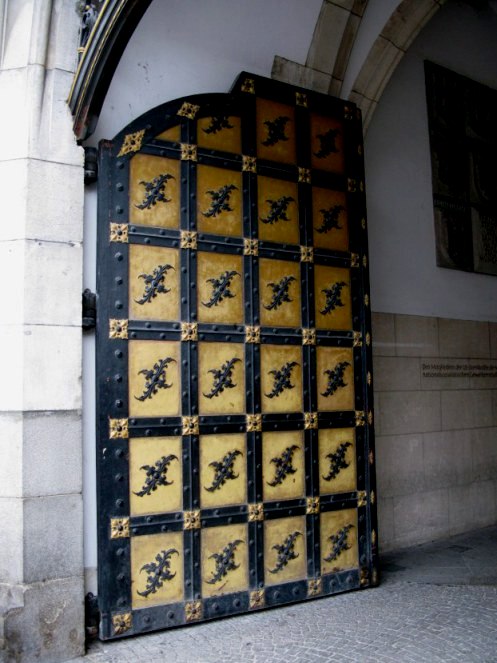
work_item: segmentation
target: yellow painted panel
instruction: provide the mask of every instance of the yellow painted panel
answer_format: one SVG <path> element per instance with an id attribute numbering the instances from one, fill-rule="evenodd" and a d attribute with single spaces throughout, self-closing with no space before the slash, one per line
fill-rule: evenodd
<path id="1" fill-rule="evenodd" d="M 261 258 L 259 263 L 260 295 L 261 299 L 260 308 L 260 320 L 262 326 L 295 327 L 301 327 L 301 285 L 300 264 L 287 261 L 265 259 Z"/>
<path id="2" fill-rule="evenodd" d="M 130 161 L 130 186 L 129 194 L 130 198 L 129 217 L 130 223 L 139 225 L 178 228 L 180 217 L 180 193 L 181 189 L 180 172 L 180 161 L 143 154 L 136 154 Z M 152 194 L 157 193 L 160 199 Z"/>
<path id="3" fill-rule="evenodd" d="M 319 483 L 321 495 L 353 491 L 356 490 L 356 464 L 355 429 L 350 428 L 346 429 L 320 429 L 318 433 L 319 449 Z"/>
<path id="4" fill-rule="evenodd" d="M 129 289 L 130 319 L 168 320 L 179 321 L 180 313 L 180 253 L 175 249 L 131 244 L 129 248 Z"/>
<path id="5" fill-rule="evenodd" d="M 284 431 L 282 432 L 264 432 L 262 440 L 263 448 L 263 495 L 264 501 L 292 499 L 298 498 L 305 495 L 305 476 L 304 443 L 302 431 Z"/>
<path id="6" fill-rule="evenodd" d="M 306 577 L 307 573 L 306 556 L 306 534 L 305 515 L 287 518 L 277 519 L 264 522 L 264 572 L 265 582 L 268 586 L 301 579 Z M 285 555 L 283 551 L 286 547 L 289 552 Z"/>
<path id="7" fill-rule="evenodd" d="M 184 549 L 182 532 L 172 532 L 170 533 L 131 537 L 131 584 L 132 608 L 141 608 L 182 601 L 184 596 L 184 578 L 183 563 Z"/>
<path id="8" fill-rule="evenodd" d="M 199 344 L 199 414 L 229 414 L 245 412 L 245 367 L 244 348 L 243 344 L 233 343 L 211 343 L 205 342 Z"/>
<path id="9" fill-rule="evenodd" d="M 183 504 L 182 469 L 182 446 L 180 437 L 155 437 L 153 438 L 129 438 L 130 508 L 132 516 L 153 513 L 181 511 Z"/>
<path id="10" fill-rule="evenodd" d="M 258 98 L 256 110 L 257 116 L 257 154 L 259 158 L 286 163 L 294 164 L 296 161 L 295 116 L 294 108 L 280 103 Z"/>
<path id="11" fill-rule="evenodd" d="M 245 434 L 225 434 L 221 435 L 200 435 L 200 482 L 201 508 L 207 508 L 245 503 L 247 499 L 247 472 L 246 467 L 247 459 L 246 438 Z"/>
<path id="12" fill-rule="evenodd" d="M 299 245 L 298 193 L 297 183 L 260 176 L 258 180 L 258 235 L 261 240 Z"/>
<path id="13" fill-rule="evenodd" d="M 313 227 L 313 241 L 315 247 L 333 250 L 348 251 L 349 247 L 348 224 L 348 217 L 345 193 L 337 191 L 314 187 L 312 191 Z"/>
<path id="14" fill-rule="evenodd" d="M 346 510 L 322 513 L 320 517 L 321 537 L 321 572 L 325 574 L 358 567 L 357 509 L 346 509 Z"/>
<path id="15" fill-rule="evenodd" d="M 234 153 L 241 153 L 241 121 L 239 117 L 218 115 L 220 116 L 200 118 L 197 123 L 197 136 L 198 146 L 201 147 Z"/>
<path id="16" fill-rule="evenodd" d="M 222 595 L 248 589 L 248 533 L 246 524 L 238 524 L 218 527 L 205 528 L 201 530 L 201 558 L 202 580 L 202 596 L 206 597 Z"/>
<path id="17" fill-rule="evenodd" d="M 354 410 L 354 385 L 353 352 L 351 348 L 339 348 L 322 346 L 317 348 L 317 370 L 318 410 L 327 411 Z"/>
<path id="18" fill-rule="evenodd" d="M 261 397 L 263 413 L 298 412 L 303 410 L 302 379 L 302 357 L 301 346 L 281 346 L 263 344 L 261 348 Z"/>
<path id="19" fill-rule="evenodd" d="M 180 142 L 181 138 L 181 128 L 179 124 L 163 132 L 156 136 L 156 139 L 161 140 L 173 142 Z"/>
<path id="20" fill-rule="evenodd" d="M 199 322 L 228 324 L 232 323 L 244 324 L 244 295 L 243 284 L 244 280 L 243 257 L 234 255 L 217 253 L 199 252 L 197 264 L 198 316 Z"/>
<path id="21" fill-rule="evenodd" d="M 129 349 L 129 413 L 130 417 L 171 416 L 180 414 L 181 393 L 180 372 L 180 343 L 171 341 L 130 341 L 128 345 Z M 168 386 L 161 387 L 162 383 Z M 154 385 L 156 389 L 154 394 Z"/>
<path id="22" fill-rule="evenodd" d="M 311 162 L 312 168 L 338 173 L 344 173 L 344 150 L 343 127 L 341 122 L 332 118 L 311 114 Z"/>
<path id="23" fill-rule="evenodd" d="M 199 165 L 197 169 L 197 223 L 199 232 L 219 235 L 236 236 L 242 236 L 242 176 L 241 172 L 207 166 Z"/>
<path id="24" fill-rule="evenodd" d="M 346 269 L 321 265 L 315 265 L 315 311 L 316 327 L 321 329 L 348 330 L 352 329 L 352 317 L 350 283 L 350 270 Z"/>

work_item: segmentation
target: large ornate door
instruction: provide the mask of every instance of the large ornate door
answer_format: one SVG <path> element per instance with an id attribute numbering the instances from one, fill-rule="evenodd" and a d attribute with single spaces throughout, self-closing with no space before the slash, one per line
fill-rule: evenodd
<path id="1" fill-rule="evenodd" d="M 140 117 L 100 149 L 97 343 L 99 582 L 102 639 L 140 633 L 374 585 L 376 581 L 376 536 L 372 433 L 371 356 L 365 208 L 360 114 L 353 104 L 248 74 L 241 74 L 230 94 L 201 95 L 167 103 Z"/>

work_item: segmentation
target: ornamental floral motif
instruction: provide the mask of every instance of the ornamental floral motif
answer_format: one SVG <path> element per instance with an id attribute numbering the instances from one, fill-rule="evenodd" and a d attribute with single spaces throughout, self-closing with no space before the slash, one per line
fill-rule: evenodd
<path id="1" fill-rule="evenodd" d="M 171 556 L 174 554 L 179 555 L 178 550 L 171 548 L 170 549 L 160 551 L 156 556 L 154 561 L 146 564 L 141 567 L 140 572 L 145 571 L 147 575 L 146 587 L 144 591 L 137 591 L 137 594 L 146 598 L 151 594 L 155 593 L 163 586 L 165 582 L 169 581 L 176 576 L 176 572 L 171 572 Z"/>
<path id="2" fill-rule="evenodd" d="M 350 463 L 346 461 L 346 457 L 347 449 L 352 446 L 351 442 L 345 441 L 347 442 L 340 443 L 336 450 L 326 455 L 326 457 L 330 462 L 330 468 L 327 475 L 322 477 L 326 481 L 330 481 L 337 477 L 342 469 L 349 467 Z"/>
<path id="3" fill-rule="evenodd" d="M 346 387 L 348 385 L 344 381 L 344 374 L 347 367 L 350 366 L 350 362 L 346 361 L 338 362 L 334 369 L 326 369 L 323 373 L 328 376 L 328 383 L 325 391 L 321 395 L 324 397 L 332 396 L 338 389 Z"/>
<path id="4" fill-rule="evenodd" d="M 294 276 L 290 275 L 283 277 L 279 282 L 269 282 L 265 285 L 272 289 L 272 301 L 267 305 L 263 305 L 266 310 L 276 310 L 284 303 L 289 303 L 293 301 L 289 295 L 289 289 L 292 282 L 296 280 Z"/>
<path id="5" fill-rule="evenodd" d="M 138 152 L 141 148 L 145 132 L 145 130 L 143 129 L 136 132 L 126 135 L 123 142 L 119 152 L 117 156 L 120 157 L 130 153 Z"/>
<path id="6" fill-rule="evenodd" d="M 115 635 L 119 635 L 131 629 L 132 625 L 132 613 L 121 613 L 112 615 L 112 622 L 113 630 Z"/>
<path id="7" fill-rule="evenodd" d="M 249 601 L 249 608 L 254 609 L 263 608 L 265 605 L 265 594 L 263 589 L 258 589 L 260 590 L 255 590 L 250 592 Z"/>
<path id="8" fill-rule="evenodd" d="M 189 622 L 200 620 L 202 617 L 202 605 L 201 601 L 196 601 L 192 602 L 187 602 L 185 605 L 185 613 L 186 621 Z"/>
<path id="9" fill-rule="evenodd" d="M 260 217 L 261 223 L 273 225 L 279 221 L 290 221 L 290 219 L 287 215 L 289 204 L 296 201 L 292 196 L 283 196 L 276 200 L 269 199 L 265 202 L 269 204 L 269 214 L 265 217 Z"/>
<path id="10" fill-rule="evenodd" d="M 233 209 L 230 204 L 231 193 L 235 190 L 238 190 L 236 186 L 232 184 L 227 184 L 216 190 L 207 190 L 206 192 L 211 198 L 211 206 L 206 212 L 202 212 L 202 215 L 208 218 L 214 218 L 219 216 L 224 211 L 232 213 Z"/>
<path id="11" fill-rule="evenodd" d="M 233 381 L 233 372 L 235 363 L 242 361 L 238 358 L 234 357 L 221 365 L 221 369 L 216 369 L 216 368 L 208 370 L 208 373 L 212 373 L 214 377 L 213 384 L 211 391 L 208 393 L 203 392 L 204 397 L 211 399 L 220 395 L 226 389 L 230 389 L 238 386 Z"/>
<path id="12" fill-rule="evenodd" d="M 166 287 L 165 282 L 165 278 L 168 271 L 175 268 L 172 265 L 168 264 L 164 265 L 158 265 L 151 274 L 142 273 L 137 276 L 144 280 L 145 286 L 144 292 L 141 298 L 134 301 L 141 305 L 152 302 L 152 300 L 156 298 L 158 294 L 165 294 L 171 291 L 171 289 Z"/>
<path id="13" fill-rule="evenodd" d="M 294 367 L 299 365 L 298 362 L 292 361 L 285 364 L 279 369 L 275 369 L 268 371 L 268 374 L 273 375 L 274 382 L 272 391 L 269 393 L 265 393 L 265 396 L 271 399 L 279 396 L 286 390 L 292 389 L 296 386 L 291 383 L 291 375 Z"/>
<path id="14" fill-rule="evenodd" d="M 145 196 L 143 200 L 140 204 L 134 206 L 141 210 L 150 209 L 159 202 L 167 203 L 171 202 L 171 198 L 166 198 L 166 188 L 168 180 L 174 179 L 174 176 L 167 173 L 163 173 L 154 178 L 150 181 L 140 180 L 139 184 L 145 186 Z"/>
<path id="15" fill-rule="evenodd" d="M 215 475 L 211 485 L 203 488 L 209 492 L 213 492 L 219 489 L 229 480 L 233 480 L 239 477 L 239 474 L 235 474 L 234 467 L 236 458 L 243 455 L 240 450 L 235 449 L 230 451 L 219 461 L 214 461 L 209 463 L 209 467 L 213 467 Z"/>
<path id="16" fill-rule="evenodd" d="M 348 541 L 349 531 L 354 528 L 352 524 L 346 525 L 337 532 L 329 537 L 328 538 L 332 546 L 330 554 L 322 559 L 327 562 L 331 562 L 336 561 L 343 552 L 351 548 Z"/>
<path id="17" fill-rule="evenodd" d="M 178 460 L 178 456 L 171 454 L 167 456 L 163 456 L 156 461 L 154 465 L 144 465 L 140 467 L 140 470 L 144 470 L 146 473 L 146 477 L 145 482 L 142 488 L 139 492 L 134 492 L 134 494 L 140 497 L 151 495 L 158 487 L 171 485 L 175 482 L 167 480 L 167 474 L 169 467 L 173 460 Z"/>
<path id="18" fill-rule="evenodd" d="M 277 554 L 277 559 L 275 567 L 269 570 L 270 574 L 275 574 L 281 571 L 290 561 L 299 557 L 299 553 L 295 552 L 295 547 L 296 539 L 303 534 L 297 530 L 287 536 L 282 544 L 276 544 L 272 546 L 272 549 L 276 550 Z"/>
<path id="19" fill-rule="evenodd" d="M 287 116 L 280 116 L 272 120 L 266 120 L 263 122 L 266 127 L 267 135 L 266 139 L 261 143 L 267 147 L 271 147 L 281 141 L 288 141 L 289 139 L 285 133 L 286 125 L 291 119 Z"/>
<path id="20" fill-rule="evenodd" d="M 348 285 L 345 282 L 341 281 L 333 284 L 328 288 L 320 290 L 325 294 L 326 300 L 324 308 L 319 312 L 323 315 L 326 315 L 334 311 L 338 307 L 343 307 L 344 304 L 341 298 L 342 293 L 342 289 Z"/>
<path id="21" fill-rule="evenodd" d="M 341 212 L 346 209 L 341 205 L 335 205 L 327 209 L 321 209 L 320 213 L 322 216 L 321 225 L 315 228 L 317 233 L 322 234 L 326 234 L 335 229 L 339 230 L 343 229 L 343 226 L 339 224 L 339 217 Z"/>
<path id="22" fill-rule="evenodd" d="M 167 357 L 163 359 L 159 359 L 154 365 L 152 369 L 143 369 L 138 372 L 139 375 L 143 374 L 145 377 L 145 385 L 143 394 L 139 396 L 135 396 L 135 400 L 143 401 L 150 399 L 157 393 L 159 389 L 167 389 L 172 387 L 172 383 L 168 384 L 167 381 L 166 370 L 168 365 L 176 360 L 171 357 Z"/>
<path id="23" fill-rule="evenodd" d="M 218 116 L 214 116 L 210 118 L 210 124 L 206 129 L 202 129 L 203 132 L 207 134 L 216 134 L 225 129 L 233 129 L 234 125 L 230 124 L 229 117 L 225 115 L 220 115 Z"/>
<path id="24" fill-rule="evenodd" d="M 202 302 L 202 305 L 209 308 L 216 306 L 221 303 L 226 299 L 231 299 L 237 295 L 230 290 L 231 284 L 235 276 L 241 276 L 238 272 L 234 270 L 229 271 L 227 270 L 217 278 L 210 278 L 205 281 L 212 284 L 212 292 L 211 299 L 207 302 Z"/>
<path id="25" fill-rule="evenodd" d="M 239 568 L 240 565 L 235 563 L 235 553 L 239 545 L 245 542 L 238 539 L 227 544 L 220 553 L 215 553 L 209 556 L 209 559 L 214 559 L 215 565 L 215 570 L 212 574 L 212 577 L 205 581 L 209 584 L 215 584 L 227 576 L 229 572 Z"/>
<path id="26" fill-rule="evenodd" d="M 297 472 L 292 463 L 294 454 L 300 447 L 296 445 L 291 445 L 285 449 L 281 455 L 273 458 L 269 461 L 275 465 L 275 478 L 270 482 L 265 482 L 270 486 L 275 487 L 282 484 L 286 477 Z"/>
<path id="27" fill-rule="evenodd" d="M 314 156 L 319 159 L 324 159 L 333 153 L 339 152 L 339 151 L 336 145 L 336 140 L 340 132 L 338 129 L 329 129 L 326 133 L 322 134 L 316 134 L 320 144 L 320 147 L 318 151 L 314 153 Z"/>

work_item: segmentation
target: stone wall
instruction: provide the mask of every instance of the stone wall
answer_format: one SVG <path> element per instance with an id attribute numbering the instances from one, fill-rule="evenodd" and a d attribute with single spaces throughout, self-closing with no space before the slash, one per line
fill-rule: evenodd
<path id="1" fill-rule="evenodd" d="M 428 541 L 492 524 L 497 521 L 497 376 L 497 356 L 497 323 L 377 313 L 373 317 L 376 454 L 380 546 L 383 551 Z"/>

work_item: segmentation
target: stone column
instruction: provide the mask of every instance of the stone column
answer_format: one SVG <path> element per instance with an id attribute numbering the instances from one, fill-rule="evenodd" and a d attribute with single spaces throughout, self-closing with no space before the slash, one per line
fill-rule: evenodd
<path id="1" fill-rule="evenodd" d="M 81 655 L 84 645 L 84 596 L 83 573 L 81 388 L 81 307 L 83 203 L 83 152 L 74 139 L 70 114 L 66 102 L 77 62 L 78 20 L 75 0 L 0 0 L 0 369 L 0 657 L 9 662 L 62 661 Z"/>

